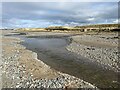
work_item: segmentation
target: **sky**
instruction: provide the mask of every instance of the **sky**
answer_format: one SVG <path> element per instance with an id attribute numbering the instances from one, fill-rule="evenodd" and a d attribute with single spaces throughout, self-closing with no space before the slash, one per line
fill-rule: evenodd
<path id="1" fill-rule="evenodd" d="M 82 25 L 97 24 L 116 23 L 118 23 L 118 3 L 116 2 L 3 2 L 2 5 L 2 28 L 36 28 L 52 26 L 75 26 Z"/>

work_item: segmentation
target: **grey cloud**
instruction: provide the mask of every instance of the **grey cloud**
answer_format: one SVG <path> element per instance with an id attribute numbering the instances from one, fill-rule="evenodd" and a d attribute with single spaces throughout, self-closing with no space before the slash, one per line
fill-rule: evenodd
<path id="1" fill-rule="evenodd" d="M 79 3 L 81 2 L 74 3 L 76 2 L 68 3 L 60 3 L 54 2 L 49 3 L 43 2 L 33 3 L 35 2 L 27 3 L 15 3 L 10 2 L 12 3 L 3 3 L 3 10 L 2 14 L 3 18 L 2 22 L 7 25 L 8 24 L 11 22 L 9 21 L 14 19 L 23 20 L 29 20 L 33 21 L 42 20 L 52 24 L 63 25 L 67 24 L 71 24 L 72 22 L 78 24 L 103 23 L 107 20 L 106 19 L 111 22 L 113 20 L 117 19 L 118 16 L 117 11 L 117 3 L 93 3 L 95 2 L 91 3 L 86 2 Z M 94 20 L 87 20 L 90 18 L 94 18 Z M 17 23 L 24 24 L 21 21 Z M 28 24 L 26 23 L 28 23 L 31 21 L 25 22 L 27 26 Z M 14 22 L 13 20 L 13 24 L 15 24 Z M 11 25 L 10 23 L 9 27 Z"/>

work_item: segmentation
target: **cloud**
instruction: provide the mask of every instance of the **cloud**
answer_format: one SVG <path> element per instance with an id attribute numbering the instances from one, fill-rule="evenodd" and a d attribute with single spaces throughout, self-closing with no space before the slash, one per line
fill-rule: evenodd
<path id="1" fill-rule="evenodd" d="M 71 2 L 114 2 L 119 2 L 119 0 L 113 0 L 115 1 L 111 0 L 71 0 Z M 16 0 L 18 1 L 14 0 L 3 0 L 0 2 L 43 2 L 43 0 Z M 44 0 L 44 2 L 70 2 L 69 0 Z"/>
<path id="2" fill-rule="evenodd" d="M 14 2 L 5 2 L 3 3 L 2 4 L 3 8 L 1 9 L 3 10 L 2 15 L 2 22 L 3 27 L 8 27 L 12 28 L 19 27 L 45 27 L 53 25 L 78 25 L 89 24 L 106 23 L 107 20 L 107 23 L 116 23 L 114 22 L 118 17 L 118 4 L 115 2 L 58 2 L 60 3 L 56 2 L 20 2 L 22 3 Z"/>
<path id="3" fill-rule="evenodd" d="M 92 21 L 96 18 L 89 18 L 86 20 L 91 21 Z"/>
<path id="4" fill-rule="evenodd" d="M 117 18 L 116 20 L 113 21 L 113 23 L 118 23 L 119 22 Z"/>

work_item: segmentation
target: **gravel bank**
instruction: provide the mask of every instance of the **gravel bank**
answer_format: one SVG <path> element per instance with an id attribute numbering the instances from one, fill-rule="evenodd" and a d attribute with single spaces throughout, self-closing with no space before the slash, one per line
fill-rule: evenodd
<path id="1" fill-rule="evenodd" d="M 70 52 L 78 53 L 76 54 L 81 55 L 89 59 L 94 62 L 95 61 L 100 62 L 98 63 L 104 64 L 109 66 L 116 71 L 119 71 L 120 69 L 118 65 L 119 65 L 118 56 L 118 38 L 117 36 L 119 35 L 115 34 L 107 34 L 105 35 L 82 35 L 72 36 L 71 39 L 72 37 L 72 42 L 71 44 L 67 46 L 67 50 L 72 51 Z"/>
<path id="2" fill-rule="evenodd" d="M 18 38 L 8 37 L 3 36 L 2 41 L 2 63 L 1 67 L 2 71 L 2 82 L 3 88 L 67 88 L 94 88 L 96 87 L 91 84 L 86 82 L 85 81 L 70 75 L 62 73 L 50 68 L 49 66 L 45 64 L 41 61 L 37 59 L 37 54 L 32 52 L 33 51 L 25 50 L 27 49 L 23 46 L 19 44 L 22 41 Z"/>

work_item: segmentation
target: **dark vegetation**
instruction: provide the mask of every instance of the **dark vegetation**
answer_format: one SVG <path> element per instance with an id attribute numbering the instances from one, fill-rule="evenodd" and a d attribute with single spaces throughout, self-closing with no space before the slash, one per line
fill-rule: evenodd
<path id="1" fill-rule="evenodd" d="M 79 31 L 81 32 L 94 31 L 98 32 L 103 31 L 107 31 L 105 32 L 112 31 L 119 31 L 119 28 L 120 24 L 101 24 L 97 25 L 90 25 L 82 26 L 68 27 L 61 26 L 49 27 L 45 28 L 46 30 L 51 31 L 59 30 L 62 31 Z"/>
<path id="2" fill-rule="evenodd" d="M 46 32 L 51 31 L 62 32 L 66 31 L 67 32 L 98 32 L 96 33 L 103 32 L 116 32 L 120 31 L 120 24 L 95 24 L 97 25 L 92 25 L 78 26 L 73 26 L 75 27 L 71 26 L 73 27 L 67 26 L 54 26 L 43 28 L 19 28 L 14 30 L 22 31 L 35 32 Z"/>

